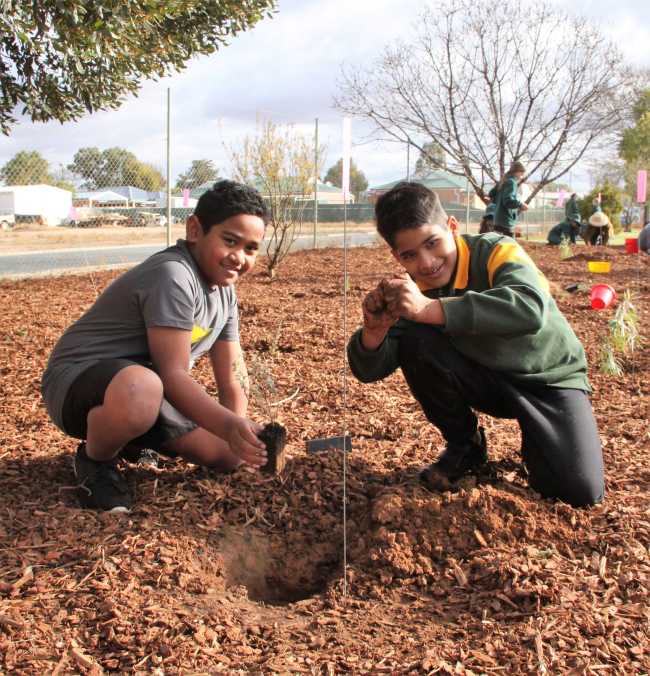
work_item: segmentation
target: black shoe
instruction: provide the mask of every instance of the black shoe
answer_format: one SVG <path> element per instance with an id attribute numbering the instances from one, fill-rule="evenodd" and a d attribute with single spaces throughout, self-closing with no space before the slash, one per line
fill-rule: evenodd
<path id="1" fill-rule="evenodd" d="M 85 441 L 79 444 L 74 461 L 74 472 L 79 484 L 78 491 L 80 502 L 83 507 L 91 508 L 114 512 L 129 512 L 132 505 L 132 498 L 126 481 L 122 475 L 117 469 L 115 461 L 97 462 L 87 457 Z"/>
<path id="2" fill-rule="evenodd" d="M 455 482 L 467 474 L 476 471 L 487 463 L 487 447 L 484 429 L 479 427 L 477 433 L 478 437 L 461 444 L 449 443 L 437 461 L 420 473 L 420 479 L 426 485 L 438 485 L 437 477 L 445 482 Z"/>
<path id="3" fill-rule="evenodd" d="M 153 450 L 148 448 L 139 448 L 127 444 L 120 452 L 120 457 L 132 464 L 137 464 L 138 466 L 150 468 L 158 468 L 159 455 Z"/>

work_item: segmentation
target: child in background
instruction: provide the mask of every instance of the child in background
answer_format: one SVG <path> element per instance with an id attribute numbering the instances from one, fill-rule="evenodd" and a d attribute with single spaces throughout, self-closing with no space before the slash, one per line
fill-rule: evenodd
<path id="1" fill-rule="evenodd" d="M 515 161 L 511 165 L 508 171 L 503 177 L 497 187 L 497 192 L 494 200 L 495 206 L 493 225 L 493 230 L 502 234 L 514 237 L 518 216 L 520 211 L 526 211 L 529 207 L 519 200 L 517 193 L 519 183 L 522 181 L 525 174 L 525 167 L 521 162 Z"/>
<path id="2" fill-rule="evenodd" d="M 479 231 L 480 234 L 493 231 L 494 225 L 494 215 L 496 208 L 496 203 L 495 201 L 498 194 L 497 186 L 494 186 L 489 192 L 487 205 L 480 224 Z"/>
<path id="3" fill-rule="evenodd" d="M 352 373 L 362 382 L 380 381 L 399 368 L 429 421 L 439 427 L 447 446 L 436 462 L 420 474 L 425 485 L 433 490 L 479 469 L 488 459 L 484 430 L 479 427 L 475 410 L 500 418 L 516 418 L 522 431 L 522 457 L 529 473 L 530 485 L 545 497 L 558 498 L 576 507 L 600 503 L 604 494 L 603 462 L 600 441 L 588 394 L 590 390 L 584 349 L 550 295 L 548 282 L 517 242 L 497 233 L 454 236 L 448 228 L 448 219 L 436 194 L 419 184 L 402 182 L 378 199 L 375 210 L 378 229 L 405 273 L 383 281 L 362 301 L 363 325 L 350 339 L 347 352 Z"/>

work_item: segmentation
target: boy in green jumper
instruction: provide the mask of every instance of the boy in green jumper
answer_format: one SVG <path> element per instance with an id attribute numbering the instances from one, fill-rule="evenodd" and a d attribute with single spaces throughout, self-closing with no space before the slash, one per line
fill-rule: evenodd
<path id="1" fill-rule="evenodd" d="M 525 174 L 525 167 L 520 161 L 514 161 L 497 186 L 497 190 L 494 197 L 495 207 L 493 222 L 493 231 L 514 237 L 515 229 L 519 212 L 528 210 L 528 206 L 519 200 L 517 193 L 518 185 L 522 181 Z"/>
<path id="2" fill-rule="evenodd" d="M 547 281 L 523 249 L 512 239 L 496 233 L 454 236 L 436 194 L 417 183 L 404 182 L 381 197 L 376 204 L 377 229 L 406 273 L 381 282 L 363 301 L 363 327 L 352 336 L 347 349 L 352 373 L 363 382 L 372 382 L 385 378 L 399 367 L 428 419 L 439 428 L 448 445 L 437 461 L 421 474 L 429 488 L 476 470 L 487 461 L 486 440 L 473 409 L 498 417 L 518 419 L 522 434 L 522 452 L 532 487 L 544 496 L 558 498 L 577 507 L 601 502 L 604 492 L 603 465 L 600 442 L 588 395 L 587 365 L 583 348 L 550 294 Z"/>
<path id="3" fill-rule="evenodd" d="M 581 215 L 577 199 L 577 194 L 573 193 L 567 201 L 565 205 L 565 220 L 577 231 L 581 224 Z"/>

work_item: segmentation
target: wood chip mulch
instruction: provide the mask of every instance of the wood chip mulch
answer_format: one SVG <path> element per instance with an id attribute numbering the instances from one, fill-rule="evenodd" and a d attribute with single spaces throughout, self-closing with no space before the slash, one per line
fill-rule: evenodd
<path id="1" fill-rule="evenodd" d="M 0 674 L 192 674 L 299 673 L 446 674 L 531 673 L 626 674 L 650 672 L 650 489 L 649 260 L 626 255 L 621 248 L 605 248 L 613 270 L 607 275 L 590 275 L 584 260 L 561 261 L 556 248 L 525 245 L 552 283 L 556 300 L 585 345 L 589 357 L 594 406 L 605 453 L 608 492 L 604 504 L 584 511 L 542 499 L 528 488 L 520 463 L 518 427 L 514 421 L 483 418 L 495 474 L 487 480 L 466 479 L 457 492 L 430 494 L 417 484 L 417 470 L 434 459 L 443 442 L 410 396 L 401 374 L 365 387 L 347 376 L 347 413 L 343 413 L 344 342 L 341 251 L 329 250 L 293 254 L 270 283 L 259 268 L 240 284 L 243 348 L 269 358 L 281 396 L 300 390 L 283 408 L 280 418 L 289 431 L 288 461 L 281 478 L 242 469 L 228 476 L 169 459 L 156 470 L 124 465 L 137 499 L 129 515 L 111 516 L 78 508 L 71 465 L 75 444 L 48 421 L 39 393 L 40 376 L 56 338 L 118 273 L 108 272 L 0 283 L 3 316 L 0 350 Z M 633 293 L 646 342 L 623 362 L 624 374 L 615 378 L 597 372 L 599 347 L 615 309 L 596 312 L 589 307 L 589 286 L 601 280 Z M 348 334 L 359 324 L 361 296 L 395 266 L 384 248 L 349 251 Z M 343 598 L 342 453 L 306 454 L 306 440 L 342 434 L 346 426 L 354 440 L 347 467 L 347 597 Z M 195 376 L 214 394 L 207 361 L 198 363 Z M 575 294 L 563 291 L 572 282 L 580 285 Z M 277 350 L 269 351 L 280 326 Z M 255 407 L 251 417 L 264 422 Z"/>

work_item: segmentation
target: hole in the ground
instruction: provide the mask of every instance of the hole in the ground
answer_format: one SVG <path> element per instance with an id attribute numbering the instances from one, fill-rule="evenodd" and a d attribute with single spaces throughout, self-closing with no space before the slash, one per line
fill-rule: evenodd
<path id="1" fill-rule="evenodd" d="M 225 532 L 218 548 L 224 560 L 227 587 L 245 586 L 250 600 L 271 605 L 286 605 L 317 596 L 326 589 L 328 583 L 340 573 L 341 542 L 292 542 L 289 549 L 284 541 L 250 529 L 243 533 Z"/>

